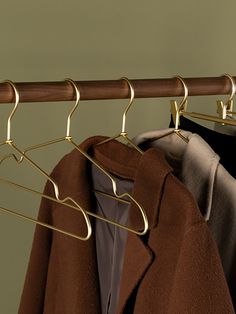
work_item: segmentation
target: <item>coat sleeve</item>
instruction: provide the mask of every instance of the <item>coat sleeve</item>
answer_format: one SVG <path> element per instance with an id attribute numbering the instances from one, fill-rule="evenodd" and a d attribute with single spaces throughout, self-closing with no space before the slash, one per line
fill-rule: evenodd
<path id="1" fill-rule="evenodd" d="M 51 229 L 38 225 L 37 225 L 35 230 L 33 242 L 27 271 L 25 281 L 18 313 L 21 314 L 43 314 L 44 298 L 45 293 L 47 278 L 47 273 L 50 255 L 52 235 Z M 52 214 L 53 202 L 47 199 L 42 198 L 39 210 L 38 216 L 38 220 L 52 225 Z M 51 183 L 47 182 L 44 190 L 44 194 L 53 196 L 53 191 Z"/>
<path id="2" fill-rule="evenodd" d="M 235 313 L 229 291 L 224 274 L 217 248 L 209 230 L 207 225 L 204 223 L 198 223 L 186 232 L 180 254 L 175 274 L 175 280 L 170 299 L 170 313 L 212 313 L 217 314 L 226 313 L 231 314 Z"/>

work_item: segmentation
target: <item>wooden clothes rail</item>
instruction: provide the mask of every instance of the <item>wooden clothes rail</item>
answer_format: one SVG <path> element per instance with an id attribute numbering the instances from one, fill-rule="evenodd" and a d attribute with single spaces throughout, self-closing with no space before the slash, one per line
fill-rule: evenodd
<path id="1" fill-rule="evenodd" d="M 23 82 L 15 83 L 20 95 L 20 102 L 40 102 L 63 101 L 75 100 L 75 93 L 73 87 L 68 82 L 62 81 L 58 81 L 56 82 Z M 122 99 L 129 97 L 130 93 L 127 83 L 123 80 L 102 80 L 98 81 L 75 81 L 79 88 L 82 100 Z M 159 79 L 130 79 L 135 92 L 135 98 L 146 98 L 161 97 L 182 96 L 184 93 L 184 89 L 180 81 L 175 78 L 161 78 Z M 220 77 L 210 77 L 188 78 L 183 78 L 188 88 L 189 94 L 190 96 L 213 95 L 222 95 L 231 93 L 231 83 L 227 77 L 222 76 Z M 10 85 L 5 83 L 0 83 L 0 103 L 10 103 L 14 101 L 14 93 Z M 236 77 L 233 77 L 233 78 L 236 83 Z"/>

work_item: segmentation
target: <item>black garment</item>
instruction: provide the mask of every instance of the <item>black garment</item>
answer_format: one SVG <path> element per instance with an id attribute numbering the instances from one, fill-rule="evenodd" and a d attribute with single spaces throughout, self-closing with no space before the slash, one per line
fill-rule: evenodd
<path id="1" fill-rule="evenodd" d="M 223 134 L 217 132 L 200 125 L 184 117 L 180 117 L 180 129 L 192 132 L 192 133 L 196 133 L 202 137 L 212 148 L 220 157 L 220 162 L 229 173 L 236 179 L 236 166 L 235 162 L 236 158 L 236 136 L 234 136 Z M 171 119 L 169 127 L 173 128 L 174 124 L 171 116 Z"/>

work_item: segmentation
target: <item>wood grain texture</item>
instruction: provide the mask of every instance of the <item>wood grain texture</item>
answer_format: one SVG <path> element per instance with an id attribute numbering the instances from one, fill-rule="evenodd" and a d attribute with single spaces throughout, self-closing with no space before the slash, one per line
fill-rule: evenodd
<path id="1" fill-rule="evenodd" d="M 75 91 L 70 83 L 63 81 L 58 81 L 56 82 L 17 82 L 15 83 L 20 95 L 20 102 L 40 102 L 63 101 L 75 100 Z M 101 80 L 99 81 L 76 81 L 76 83 L 79 88 L 82 100 L 122 99 L 129 97 L 130 93 L 127 83 L 123 80 Z M 135 98 L 146 98 L 165 97 L 182 96 L 184 91 L 181 82 L 175 78 L 162 78 L 158 79 L 131 79 L 130 81 L 133 86 L 135 93 Z M 190 96 L 213 95 L 222 95 L 231 93 L 231 85 L 229 79 L 226 77 L 200 77 L 198 78 L 183 78 L 188 88 L 189 94 Z M 14 101 L 14 93 L 10 85 L 5 83 L 0 83 L 0 103 L 9 103 Z M 236 77 L 233 77 L 235 82 Z"/>

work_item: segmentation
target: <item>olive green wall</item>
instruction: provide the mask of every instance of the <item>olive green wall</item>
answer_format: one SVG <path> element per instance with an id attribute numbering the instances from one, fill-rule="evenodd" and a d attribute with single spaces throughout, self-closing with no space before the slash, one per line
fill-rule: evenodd
<path id="1" fill-rule="evenodd" d="M 224 73 L 236 74 L 235 54 L 236 50 L 234 35 L 236 4 L 234 0 L 226 1 L 181 0 L 177 1 L 124 1 L 100 0 L 102 1 L 54 0 L 49 1 L 14 0 L 0 2 L 0 80 L 9 79 L 16 81 L 38 81 L 61 80 L 69 76 L 76 80 L 117 79 L 124 75 L 130 78 L 147 78 L 170 77 L 178 74 L 184 77 L 211 76 L 218 76 Z M 0 212 L 0 313 L 13 314 L 17 312 L 33 235 L 34 226 Z M 22 104 L 14 117 L 13 137 L 20 148 L 30 145 L 65 135 L 65 118 L 71 103 Z M 122 110 L 127 102 L 128 101 L 112 101 L 82 102 L 78 114 L 73 121 L 73 133 L 78 142 L 92 135 L 99 134 L 112 135 L 120 130 Z M 137 100 L 128 117 L 128 130 L 132 136 L 145 130 L 167 127 L 169 116 L 169 99 L 161 99 Z M 28 214 L 37 215 L 39 199 L 27 193 L 19 192 L 0 183 L 1 198 L 0 205 L 21 210 Z M 1 165 L 0 175 L 37 189 L 42 189 L 45 182 L 43 178 L 26 164 L 18 167 L 10 160 Z M 70 148 L 64 143 L 34 153 L 31 155 L 48 173 L 57 162 Z M 189 101 L 200 110 L 215 111 L 215 97 L 195 97 Z M 6 134 L 6 117 L 13 105 L 2 105 L 0 109 L 1 142 Z M 10 150 L 1 148 L 0 157 Z"/>

